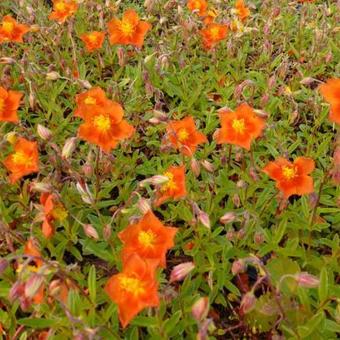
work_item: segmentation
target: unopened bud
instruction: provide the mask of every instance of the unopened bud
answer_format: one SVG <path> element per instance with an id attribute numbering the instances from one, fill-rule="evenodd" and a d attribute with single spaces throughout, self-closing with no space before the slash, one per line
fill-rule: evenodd
<path id="1" fill-rule="evenodd" d="M 106 241 L 110 239 L 112 234 L 112 229 L 110 225 L 108 224 L 106 224 L 103 229 L 103 236 Z"/>
<path id="2" fill-rule="evenodd" d="M 194 303 L 192 307 L 192 314 L 196 321 L 199 322 L 206 318 L 207 315 L 209 310 L 209 301 L 208 297 L 202 297 Z"/>
<path id="3" fill-rule="evenodd" d="M 123 48 L 119 47 L 117 50 L 118 62 L 119 66 L 122 67 L 125 65 L 125 53 Z"/>
<path id="4" fill-rule="evenodd" d="M 156 175 L 152 177 L 141 181 L 139 185 L 142 187 L 144 187 L 146 184 L 159 185 L 167 183 L 169 181 L 169 177 L 161 175 Z"/>
<path id="5" fill-rule="evenodd" d="M 228 230 L 227 235 L 226 233 L 226 237 L 229 241 L 233 241 L 235 238 L 235 231 L 233 230 Z"/>
<path id="6" fill-rule="evenodd" d="M 248 313 L 255 308 L 256 300 L 256 298 L 252 292 L 247 292 L 243 297 L 241 301 L 240 308 L 242 314 L 246 314 Z"/>
<path id="7" fill-rule="evenodd" d="M 156 125 L 160 123 L 160 120 L 158 118 L 154 117 L 151 118 L 147 121 L 152 124 L 155 124 Z"/>
<path id="8" fill-rule="evenodd" d="M 232 265 L 231 272 L 232 270 L 233 275 L 238 275 L 236 274 L 243 273 L 246 269 L 246 264 L 244 260 L 240 259 L 239 259 L 235 261 L 234 261 Z"/>
<path id="9" fill-rule="evenodd" d="M 170 277 L 170 282 L 178 281 L 182 281 L 195 267 L 195 266 L 193 262 L 185 262 L 174 267 L 171 272 Z"/>
<path id="10" fill-rule="evenodd" d="M 62 150 L 62 155 L 61 155 L 63 159 L 68 159 L 72 154 L 75 149 L 76 145 L 77 138 L 76 137 L 72 137 L 67 139 Z"/>
<path id="11" fill-rule="evenodd" d="M 239 195 L 235 194 L 234 194 L 232 198 L 232 201 L 236 208 L 237 206 L 237 209 L 240 205 L 240 199 Z"/>
<path id="12" fill-rule="evenodd" d="M 8 297 L 9 301 L 14 302 L 17 298 L 21 297 L 24 293 L 24 285 L 22 282 L 18 281 L 16 281 L 11 287 L 10 292 L 9 290 L 9 295 Z"/>
<path id="13" fill-rule="evenodd" d="M 87 80 L 77 79 L 79 80 L 77 80 L 80 85 L 86 89 L 91 89 L 92 87 L 91 83 Z"/>
<path id="14" fill-rule="evenodd" d="M 41 138 L 46 141 L 50 139 L 52 137 L 52 133 L 50 129 L 47 128 L 40 124 L 38 124 L 37 127 L 37 132 L 40 138 Z"/>
<path id="15" fill-rule="evenodd" d="M 246 188 L 247 187 L 247 183 L 243 180 L 239 180 L 238 182 L 237 180 L 236 186 L 237 188 L 242 189 Z"/>
<path id="16" fill-rule="evenodd" d="M 255 232 L 254 238 L 254 242 L 259 245 L 263 243 L 264 241 L 264 236 L 262 232 L 257 232 L 256 234 Z"/>
<path id="17" fill-rule="evenodd" d="M 202 225 L 208 229 L 212 228 L 211 227 L 210 219 L 207 213 L 201 210 L 200 211 L 197 216 L 198 220 L 202 223 Z"/>
<path id="18" fill-rule="evenodd" d="M 41 286 L 44 280 L 44 277 L 41 275 L 33 273 L 30 277 L 26 282 L 25 284 L 25 288 L 24 293 L 26 298 L 33 298 L 36 294 Z"/>
<path id="19" fill-rule="evenodd" d="M 236 214 L 233 212 L 229 212 L 225 213 L 220 219 L 220 221 L 223 225 L 224 224 L 232 223 L 236 218 Z"/>
<path id="20" fill-rule="evenodd" d="M 93 197 L 87 185 L 88 184 L 82 185 L 78 182 L 76 185 L 77 189 L 80 194 L 83 201 L 88 204 L 92 204 L 94 201 L 93 202 Z"/>
<path id="21" fill-rule="evenodd" d="M 95 228 L 90 224 L 84 224 L 83 227 L 84 231 L 87 236 L 92 238 L 96 240 L 100 239 L 99 238 L 99 236 Z"/>
<path id="22" fill-rule="evenodd" d="M 201 161 L 201 165 L 209 172 L 212 173 L 214 172 L 214 168 L 213 164 L 206 160 L 202 160 L 204 161 Z"/>
<path id="23" fill-rule="evenodd" d="M 197 177 L 200 175 L 200 163 L 193 157 L 192 156 L 191 163 L 191 168 L 196 178 Z"/>
<path id="24" fill-rule="evenodd" d="M 0 262 L 0 275 L 5 271 L 8 266 L 8 261 L 5 259 L 1 259 Z"/>
<path id="25" fill-rule="evenodd" d="M 319 286 L 320 282 L 320 280 L 316 277 L 306 272 L 302 272 L 295 275 L 296 282 L 297 282 L 299 286 L 309 288 L 315 288 Z"/>
<path id="26" fill-rule="evenodd" d="M 58 72 L 52 71 L 53 72 L 48 72 L 46 75 L 46 79 L 49 80 L 56 80 L 60 78 L 60 76 Z"/>
<path id="27" fill-rule="evenodd" d="M 0 64 L 14 64 L 16 62 L 15 59 L 8 57 L 3 57 L 1 58 L 0 59 Z"/>
<path id="28" fill-rule="evenodd" d="M 151 209 L 150 205 L 149 200 L 142 198 L 140 199 L 139 200 L 137 204 L 138 208 L 143 215 L 147 213 L 147 212 L 151 210 Z"/>
<path id="29" fill-rule="evenodd" d="M 30 188 L 33 192 L 34 191 L 42 193 L 48 193 L 52 191 L 52 188 L 51 184 L 42 182 L 38 182 L 35 181 L 31 182 L 30 187 Z"/>

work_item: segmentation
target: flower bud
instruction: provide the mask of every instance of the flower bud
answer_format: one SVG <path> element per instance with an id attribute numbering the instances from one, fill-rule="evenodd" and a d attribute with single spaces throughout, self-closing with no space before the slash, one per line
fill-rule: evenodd
<path id="1" fill-rule="evenodd" d="M 91 193 L 86 183 L 79 183 L 79 181 L 76 185 L 76 187 L 81 196 L 82 200 L 86 203 L 88 204 L 92 204 L 94 201 L 93 195 Z"/>
<path id="2" fill-rule="evenodd" d="M 254 236 L 254 242 L 259 245 L 263 243 L 264 241 L 264 236 L 262 232 L 256 232 Z"/>
<path id="3" fill-rule="evenodd" d="M 250 312 L 250 311 L 254 309 L 256 302 L 256 298 L 252 292 L 247 292 L 243 297 L 241 301 L 240 308 L 240 310 L 242 314 L 246 314 Z"/>
<path id="4" fill-rule="evenodd" d="M 236 214 L 233 212 L 229 212 L 225 213 L 220 219 L 220 221 L 223 225 L 224 224 L 232 223 L 236 218 Z"/>
<path id="5" fill-rule="evenodd" d="M 139 200 L 137 204 L 138 208 L 143 215 L 147 213 L 147 212 L 151 210 L 150 203 L 149 205 L 149 200 L 142 198 L 140 199 Z"/>
<path id="6" fill-rule="evenodd" d="M 237 206 L 237 209 L 240 205 L 240 199 L 239 195 L 235 194 L 234 194 L 232 198 L 232 201 L 236 208 Z"/>
<path id="7" fill-rule="evenodd" d="M 149 183 L 153 185 L 159 185 L 167 183 L 169 180 L 170 179 L 166 176 L 160 175 L 156 175 L 152 177 L 144 180 L 140 182 L 139 186 L 144 187 L 146 183 L 147 184 Z"/>
<path id="8" fill-rule="evenodd" d="M 38 124 L 37 127 L 37 132 L 40 138 L 41 138 L 46 141 L 50 139 L 52 137 L 52 133 L 50 129 L 47 128 L 40 124 Z"/>
<path id="9" fill-rule="evenodd" d="M 84 224 L 83 227 L 84 231 L 87 236 L 92 238 L 96 240 L 100 239 L 99 238 L 99 236 L 95 228 L 90 224 Z"/>
<path id="10" fill-rule="evenodd" d="M 147 121 L 152 124 L 155 124 L 156 125 L 160 123 L 160 120 L 158 118 L 154 117 L 151 118 Z"/>
<path id="11" fill-rule="evenodd" d="M 201 161 L 201 165 L 209 172 L 212 173 L 214 172 L 214 168 L 213 164 L 206 160 L 202 160 L 204 161 Z"/>
<path id="12" fill-rule="evenodd" d="M 56 80 L 60 78 L 60 76 L 58 72 L 52 71 L 53 72 L 48 72 L 46 75 L 46 79 L 49 80 Z"/>
<path id="13" fill-rule="evenodd" d="M 1 58 L 0 59 L 0 64 L 14 64 L 16 62 L 15 59 L 8 57 L 3 57 Z"/>
<path id="14" fill-rule="evenodd" d="M 118 62 L 119 66 L 122 67 L 125 65 L 125 53 L 123 48 L 119 47 L 117 50 Z"/>
<path id="15" fill-rule="evenodd" d="M 192 262 L 186 262 L 175 266 L 172 270 L 170 276 L 170 283 L 176 281 L 182 281 L 195 267 L 194 263 Z"/>
<path id="16" fill-rule="evenodd" d="M 61 283 L 60 279 L 54 279 L 56 280 L 52 280 L 49 285 L 48 290 L 49 295 L 53 297 L 57 297 L 59 294 L 61 290 Z"/>
<path id="17" fill-rule="evenodd" d="M 77 80 L 80 85 L 86 89 L 91 89 L 92 87 L 92 86 L 88 80 L 85 80 L 79 79 Z"/>
<path id="18" fill-rule="evenodd" d="M 206 318 L 207 315 L 209 310 L 209 301 L 208 297 L 202 297 L 194 303 L 192 307 L 192 314 L 196 321 L 199 322 Z"/>
<path id="19" fill-rule="evenodd" d="M 48 193 L 52 191 L 52 187 L 51 184 L 42 182 L 38 182 L 34 181 L 30 183 L 30 190 L 42 193 Z"/>
<path id="20" fill-rule="evenodd" d="M 192 156 L 191 163 L 191 168 L 196 178 L 197 177 L 200 175 L 200 163 L 193 157 Z"/>
<path id="21" fill-rule="evenodd" d="M 226 237 L 229 241 L 233 241 L 234 240 L 236 235 L 235 236 L 235 231 L 233 230 L 228 230 L 227 235 L 226 233 Z"/>
<path id="22" fill-rule="evenodd" d="M 40 288 L 44 280 L 44 278 L 42 275 L 33 273 L 30 277 L 26 282 L 25 284 L 25 288 L 24 293 L 26 298 L 33 298 L 36 294 Z"/>
<path id="23" fill-rule="evenodd" d="M 109 240 L 111 237 L 112 233 L 112 229 L 110 225 L 108 224 L 106 224 L 103 229 L 103 236 L 105 240 Z"/>
<path id="24" fill-rule="evenodd" d="M 197 216 L 198 220 L 202 223 L 202 225 L 208 229 L 212 228 L 211 227 L 210 219 L 208 214 L 205 212 L 201 210 L 200 210 Z"/>
<path id="25" fill-rule="evenodd" d="M 295 275 L 296 282 L 297 282 L 299 286 L 309 288 L 315 288 L 319 286 L 320 282 L 320 280 L 316 277 L 306 272 L 302 272 Z"/>
<path id="26" fill-rule="evenodd" d="M 233 275 L 237 275 L 237 274 L 245 272 L 246 268 L 246 264 L 244 260 L 240 259 L 239 259 L 235 261 L 234 261 L 232 265 L 231 272 L 232 270 Z"/>
<path id="27" fill-rule="evenodd" d="M 24 293 L 24 285 L 22 282 L 18 281 L 16 281 L 11 287 L 10 292 L 9 290 L 9 295 L 8 297 L 9 301 L 14 302 L 17 298 L 21 297 Z"/>
<path id="28" fill-rule="evenodd" d="M 86 163 L 82 166 L 82 170 L 85 176 L 88 177 L 92 176 L 93 172 L 93 168 L 91 164 L 87 163 Z"/>
<path id="29" fill-rule="evenodd" d="M 77 138 L 76 137 L 72 137 L 67 139 L 62 150 L 62 154 L 61 155 L 63 159 L 68 159 L 72 154 L 75 149 L 76 145 Z"/>
<path id="30" fill-rule="evenodd" d="M 9 263 L 8 262 L 6 259 L 1 259 L 0 262 L 0 275 L 5 271 L 8 266 Z"/>

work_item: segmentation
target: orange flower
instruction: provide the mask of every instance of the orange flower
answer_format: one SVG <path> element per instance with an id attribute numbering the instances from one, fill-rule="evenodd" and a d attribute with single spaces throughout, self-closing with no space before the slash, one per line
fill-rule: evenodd
<path id="1" fill-rule="evenodd" d="M 43 261 L 39 258 L 43 258 L 42 257 L 40 252 L 34 243 L 33 239 L 31 237 L 26 243 L 24 247 L 24 254 L 29 256 L 36 257 L 33 262 L 34 262 L 37 267 L 41 267 L 43 263 Z"/>
<path id="2" fill-rule="evenodd" d="M 112 45 L 116 44 L 129 45 L 133 45 L 137 47 L 141 48 L 144 42 L 144 38 L 148 30 L 150 30 L 151 26 L 148 22 L 140 21 L 137 13 L 133 9 L 129 9 L 124 12 L 122 20 L 114 18 L 108 24 L 109 40 Z"/>
<path id="3" fill-rule="evenodd" d="M 30 29 L 30 27 L 22 24 L 20 24 L 13 18 L 9 15 L 5 16 L 4 15 L 0 28 L 0 44 L 6 42 L 19 42 L 19 43 L 23 42 L 23 35 L 25 35 Z"/>
<path id="4" fill-rule="evenodd" d="M 106 110 L 110 110 L 110 106 L 113 102 L 107 99 L 104 91 L 99 87 L 94 87 L 89 90 L 77 95 L 76 100 L 77 106 L 73 114 L 77 117 L 83 118 L 87 115 L 91 115 L 95 110 L 100 110 L 101 112 Z M 113 103 L 115 107 L 111 107 L 113 110 L 116 106 L 117 111 L 118 110 L 117 103 Z M 123 115 L 123 111 L 121 108 L 121 118 Z"/>
<path id="5" fill-rule="evenodd" d="M 76 1 L 72 0 L 53 0 L 53 10 L 49 17 L 50 20 L 54 20 L 61 24 L 65 22 L 67 18 L 73 15 L 76 11 L 78 7 Z"/>
<path id="6" fill-rule="evenodd" d="M 333 122 L 340 124 L 340 78 L 335 78 L 333 79 L 328 79 L 326 83 L 321 85 L 320 86 L 319 88 L 321 93 L 327 102 L 330 104 L 331 108 L 330 112 L 329 119 Z"/>
<path id="7" fill-rule="evenodd" d="M 120 321 L 124 329 L 132 319 L 142 310 L 147 307 L 155 307 L 159 305 L 159 298 L 157 293 L 158 283 L 155 278 L 155 265 L 140 258 L 137 254 L 133 254 L 126 261 L 123 268 L 123 271 L 111 277 L 105 285 L 105 290 L 113 302 L 114 301 L 118 306 L 118 312 Z"/>
<path id="8" fill-rule="evenodd" d="M 36 142 L 31 142 L 23 138 L 18 138 L 15 144 L 14 149 L 14 153 L 10 154 L 4 161 L 5 166 L 11 173 L 9 177 L 11 183 L 15 183 L 20 178 L 29 174 L 39 171 L 38 158 L 38 148 Z"/>
<path id="9" fill-rule="evenodd" d="M 137 254 L 144 259 L 153 260 L 162 267 L 166 267 L 166 254 L 167 250 L 174 246 L 174 237 L 178 229 L 171 227 L 165 227 L 157 217 L 156 217 L 150 209 L 136 224 L 131 224 L 118 234 L 119 239 L 123 242 L 124 246 L 122 252 L 123 262 L 130 257 L 131 254 Z"/>
<path id="10" fill-rule="evenodd" d="M 235 112 L 221 112 L 220 114 L 221 128 L 217 131 L 216 140 L 218 144 L 226 143 L 231 144 L 237 145 L 246 149 L 249 150 L 253 140 L 260 136 L 265 126 L 265 121 L 257 116 L 251 107 L 244 103 L 237 108 Z"/>
<path id="11" fill-rule="evenodd" d="M 236 0 L 235 7 L 235 11 L 237 15 L 241 21 L 245 21 L 246 18 L 250 15 L 250 11 L 245 5 L 244 0 Z"/>
<path id="12" fill-rule="evenodd" d="M 84 139 L 91 143 L 98 145 L 105 151 L 108 152 L 116 146 L 119 141 L 131 137 L 134 132 L 134 128 L 123 119 L 123 109 L 117 102 L 110 102 L 109 107 L 102 107 L 95 105 L 87 113 L 83 112 L 85 121 L 79 128 L 79 137 Z"/>
<path id="13" fill-rule="evenodd" d="M 80 38 L 85 44 L 85 46 L 88 52 L 91 52 L 97 49 L 99 49 L 101 48 L 104 41 L 105 35 L 105 33 L 96 31 L 92 31 L 94 32 L 86 33 L 81 35 Z"/>
<path id="14" fill-rule="evenodd" d="M 15 91 L 7 90 L 0 86 L 0 121 L 13 122 L 15 123 L 19 121 L 17 114 L 17 110 L 19 106 L 21 98 L 23 94 L 19 92 Z"/>
<path id="15" fill-rule="evenodd" d="M 189 116 L 179 121 L 170 121 L 167 127 L 167 135 L 170 142 L 174 148 L 178 149 L 185 155 L 191 156 L 196 151 L 197 145 L 208 142 L 206 136 L 202 133 L 196 130 L 195 122 L 192 116 Z"/>
<path id="16" fill-rule="evenodd" d="M 279 190 L 283 192 L 284 197 L 287 198 L 293 195 L 302 195 L 312 193 L 314 189 L 313 186 L 313 179 L 309 175 L 314 169 L 314 163 L 313 159 L 304 157 L 297 157 L 293 163 L 283 158 L 279 158 L 273 162 L 269 162 L 264 168 L 263 170 L 268 176 L 276 181 L 276 186 Z"/>
<path id="17" fill-rule="evenodd" d="M 157 193 L 157 197 L 155 201 L 155 205 L 158 206 L 160 205 L 165 201 L 169 199 L 169 198 L 178 199 L 185 196 L 187 192 L 186 193 L 185 180 L 185 166 L 183 165 L 178 167 L 172 166 L 164 173 L 164 176 L 168 177 L 169 181 L 163 185 Z"/>
<path id="18" fill-rule="evenodd" d="M 209 23 L 205 28 L 200 31 L 201 36 L 202 36 L 204 47 L 208 49 L 212 48 L 220 41 L 226 38 L 227 34 L 228 28 L 226 25 L 215 23 Z"/>
<path id="19" fill-rule="evenodd" d="M 206 1 L 204 0 L 188 0 L 187 5 L 188 9 L 193 12 L 194 11 L 195 11 L 200 15 L 198 16 L 203 16 L 207 13 L 206 12 L 208 5 Z"/>
<path id="20" fill-rule="evenodd" d="M 43 235 L 48 239 L 52 237 L 54 233 L 54 226 L 53 224 L 55 220 L 61 220 L 66 219 L 67 213 L 62 204 L 56 201 L 56 196 L 52 194 L 48 193 L 43 193 L 40 198 L 40 202 L 43 206 L 44 220 L 43 218 L 42 231 Z"/>

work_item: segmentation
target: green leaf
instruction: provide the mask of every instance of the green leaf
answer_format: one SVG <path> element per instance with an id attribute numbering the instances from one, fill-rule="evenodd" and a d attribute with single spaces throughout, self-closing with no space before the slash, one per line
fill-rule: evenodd
<path id="1" fill-rule="evenodd" d="M 180 319 L 182 315 L 181 311 L 177 311 L 172 315 L 170 319 L 166 320 L 164 324 L 164 329 L 167 334 L 169 334 L 174 328 Z"/>
<path id="2" fill-rule="evenodd" d="M 23 319 L 19 319 L 18 322 L 21 326 L 22 325 L 33 328 L 47 328 L 58 325 L 57 324 L 57 320 L 50 319 L 36 318 L 35 319 L 29 318 L 21 318 Z"/>
<path id="3" fill-rule="evenodd" d="M 324 302 L 327 299 L 328 295 L 328 275 L 326 267 L 323 267 L 320 274 L 320 283 L 318 291 L 319 299 L 320 303 Z"/>
<path id="4" fill-rule="evenodd" d="M 88 276 L 88 283 L 89 295 L 91 300 L 95 305 L 96 301 L 96 269 L 94 265 L 93 264 L 90 268 Z"/>

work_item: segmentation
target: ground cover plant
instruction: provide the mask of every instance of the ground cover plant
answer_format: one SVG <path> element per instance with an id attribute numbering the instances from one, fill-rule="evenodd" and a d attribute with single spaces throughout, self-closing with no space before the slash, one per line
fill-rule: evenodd
<path id="1" fill-rule="evenodd" d="M 337 339 L 340 333 L 339 242 L 340 212 L 340 2 L 335 0 L 262 0 L 148 0 L 142 1 L 82 0 L 0 0 L 0 332 L 2 339 Z"/>

